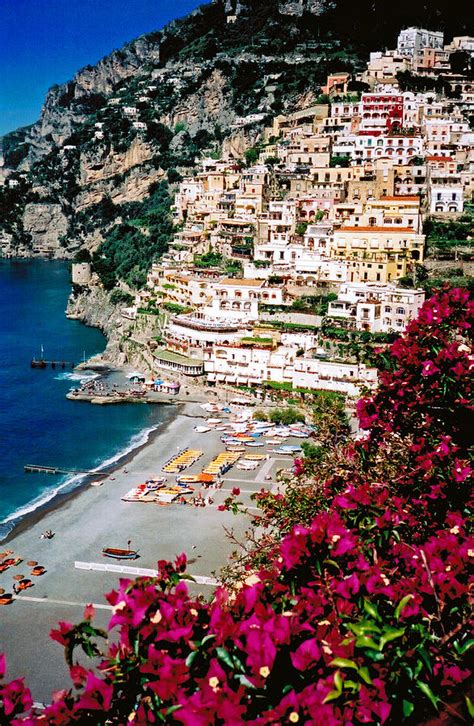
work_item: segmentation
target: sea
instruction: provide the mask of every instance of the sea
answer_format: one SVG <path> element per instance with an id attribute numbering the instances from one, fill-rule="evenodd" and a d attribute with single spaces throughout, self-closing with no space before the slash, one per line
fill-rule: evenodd
<path id="1" fill-rule="evenodd" d="M 84 476 L 76 473 L 110 467 L 147 440 L 150 432 L 160 427 L 168 416 L 163 407 L 127 404 L 106 407 L 71 401 L 66 398 L 68 391 L 98 374 L 57 369 L 33 369 L 30 364 L 33 357 L 40 358 L 42 346 L 45 360 L 65 360 L 77 363 L 104 350 L 106 341 L 101 331 L 66 318 L 65 311 L 70 290 L 70 264 L 62 261 L 22 260 L 0 260 L 0 541 L 7 536 L 21 519 L 58 496 L 84 484 Z M 58 475 L 25 473 L 24 466 L 29 464 L 62 468 L 70 473 Z"/>

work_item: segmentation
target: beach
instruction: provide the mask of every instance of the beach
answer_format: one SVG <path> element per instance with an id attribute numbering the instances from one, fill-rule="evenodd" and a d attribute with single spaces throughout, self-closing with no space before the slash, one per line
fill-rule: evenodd
<path id="1" fill-rule="evenodd" d="M 197 473 L 225 448 L 220 439 L 223 432 L 213 429 L 203 434 L 193 430 L 209 416 L 197 402 L 169 408 L 174 414 L 150 438 L 147 444 L 131 454 L 129 460 L 104 476 L 102 487 L 85 486 L 35 515 L 18 527 L 0 546 L 3 551 L 10 550 L 24 562 L 0 575 L 0 587 L 11 593 L 13 574 L 29 575 L 26 561 L 35 560 L 47 569 L 43 576 L 32 579 L 34 586 L 18 596 L 13 603 L 0 609 L 0 650 L 7 654 L 9 677 L 25 676 L 35 701 L 49 701 L 52 691 L 70 685 L 61 647 L 48 638 L 49 631 L 61 620 L 75 622 L 80 621 L 85 603 L 95 603 L 97 612 L 96 623 L 104 628 L 110 617 L 110 609 L 104 595 L 116 586 L 120 574 L 76 568 L 75 563 L 80 562 L 82 566 L 111 564 L 154 569 L 159 559 L 173 559 L 182 552 L 186 552 L 190 561 L 189 571 L 198 581 L 189 585 L 192 592 L 211 597 L 216 575 L 236 546 L 227 537 L 225 528 L 231 529 L 242 539 L 250 521 L 249 516 L 218 511 L 218 507 L 236 486 L 241 489 L 240 500 L 249 505 L 252 492 L 275 486 L 275 470 L 291 466 L 292 457 L 266 453 L 268 448 L 254 450 L 266 454 L 263 462 L 255 471 L 243 471 L 234 467 L 224 476 L 222 489 L 212 492 L 213 503 L 205 507 L 182 506 L 176 502 L 168 506 L 138 502 L 124 502 L 121 498 L 132 488 L 154 476 L 161 476 L 164 463 L 187 447 L 204 451 L 202 457 L 185 474 Z M 102 556 L 103 547 L 126 548 L 129 539 L 132 548 L 139 551 L 140 558 L 133 562 L 117 563 Z M 41 539 L 41 533 L 49 529 L 56 534 L 51 540 Z M 175 483 L 171 475 L 168 482 Z"/>

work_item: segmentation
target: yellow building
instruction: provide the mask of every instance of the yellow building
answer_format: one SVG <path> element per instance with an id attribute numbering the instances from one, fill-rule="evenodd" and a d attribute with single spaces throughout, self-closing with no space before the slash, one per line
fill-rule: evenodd
<path id="1" fill-rule="evenodd" d="M 342 259 L 349 262 L 348 282 L 377 282 L 386 283 L 404 276 L 409 273 L 414 262 L 423 262 L 425 237 L 416 233 L 411 227 L 371 226 L 347 226 L 334 231 L 334 239 L 330 248 L 330 257 L 337 259 Z"/>

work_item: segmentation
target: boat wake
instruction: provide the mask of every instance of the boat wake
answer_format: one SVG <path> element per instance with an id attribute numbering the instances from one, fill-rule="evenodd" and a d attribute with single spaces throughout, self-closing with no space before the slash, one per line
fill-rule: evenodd
<path id="1" fill-rule="evenodd" d="M 44 491 L 34 499 L 7 516 L 0 524 L 0 542 L 7 537 L 21 520 L 49 504 L 57 497 L 68 494 L 79 488 L 86 479 L 90 478 L 90 474 L 77 474 L 67 477 L 59 484 Z M 95 474 L 108 473 L 120 463 L 127 456 L 148 442 L 150 436 L 162 426 L 161 422 L 155 426 L 150 427 L 133 436 L 124 448 L 111 457 L 103 461 L 90 471 Z"/>

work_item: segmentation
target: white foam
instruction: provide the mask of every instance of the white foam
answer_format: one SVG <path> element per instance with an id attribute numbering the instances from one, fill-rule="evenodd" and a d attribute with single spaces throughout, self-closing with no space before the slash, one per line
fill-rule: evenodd
<path id="1" fill-rule="evenodd" d="M 1 529 L 5 528 L 4 537 L 13 529 L 14 523 L 49 503 L 60 494 L 64 494 L 76 489 L 87 476 L 84 474 L 76 474 L 69 477 L 63 482 L 52 489 L 47 490 L 42 493 L 32 501 L 16 510 L 0 522 L 0 540 L 2 535 Z M 90 471 L 94 473 L 99 473 L 115 464 L 130 453 L 146 443 L 153 432 L 160 428 L 161 424 L 156 425 L 158 426 L 151 427 L 133 436 L 128 445 L 123 449 Z M 12 526 L 8 527 L 4 526 L 9 524 Z"/>
<path id="2" fill-rule="evenodd" d="M 98 373 L 72 372 L 62 372 L 55 376 L 55 380 L 61 380 L 78 381 L 82 383 L 94 380 L 101 377 Z"/>

